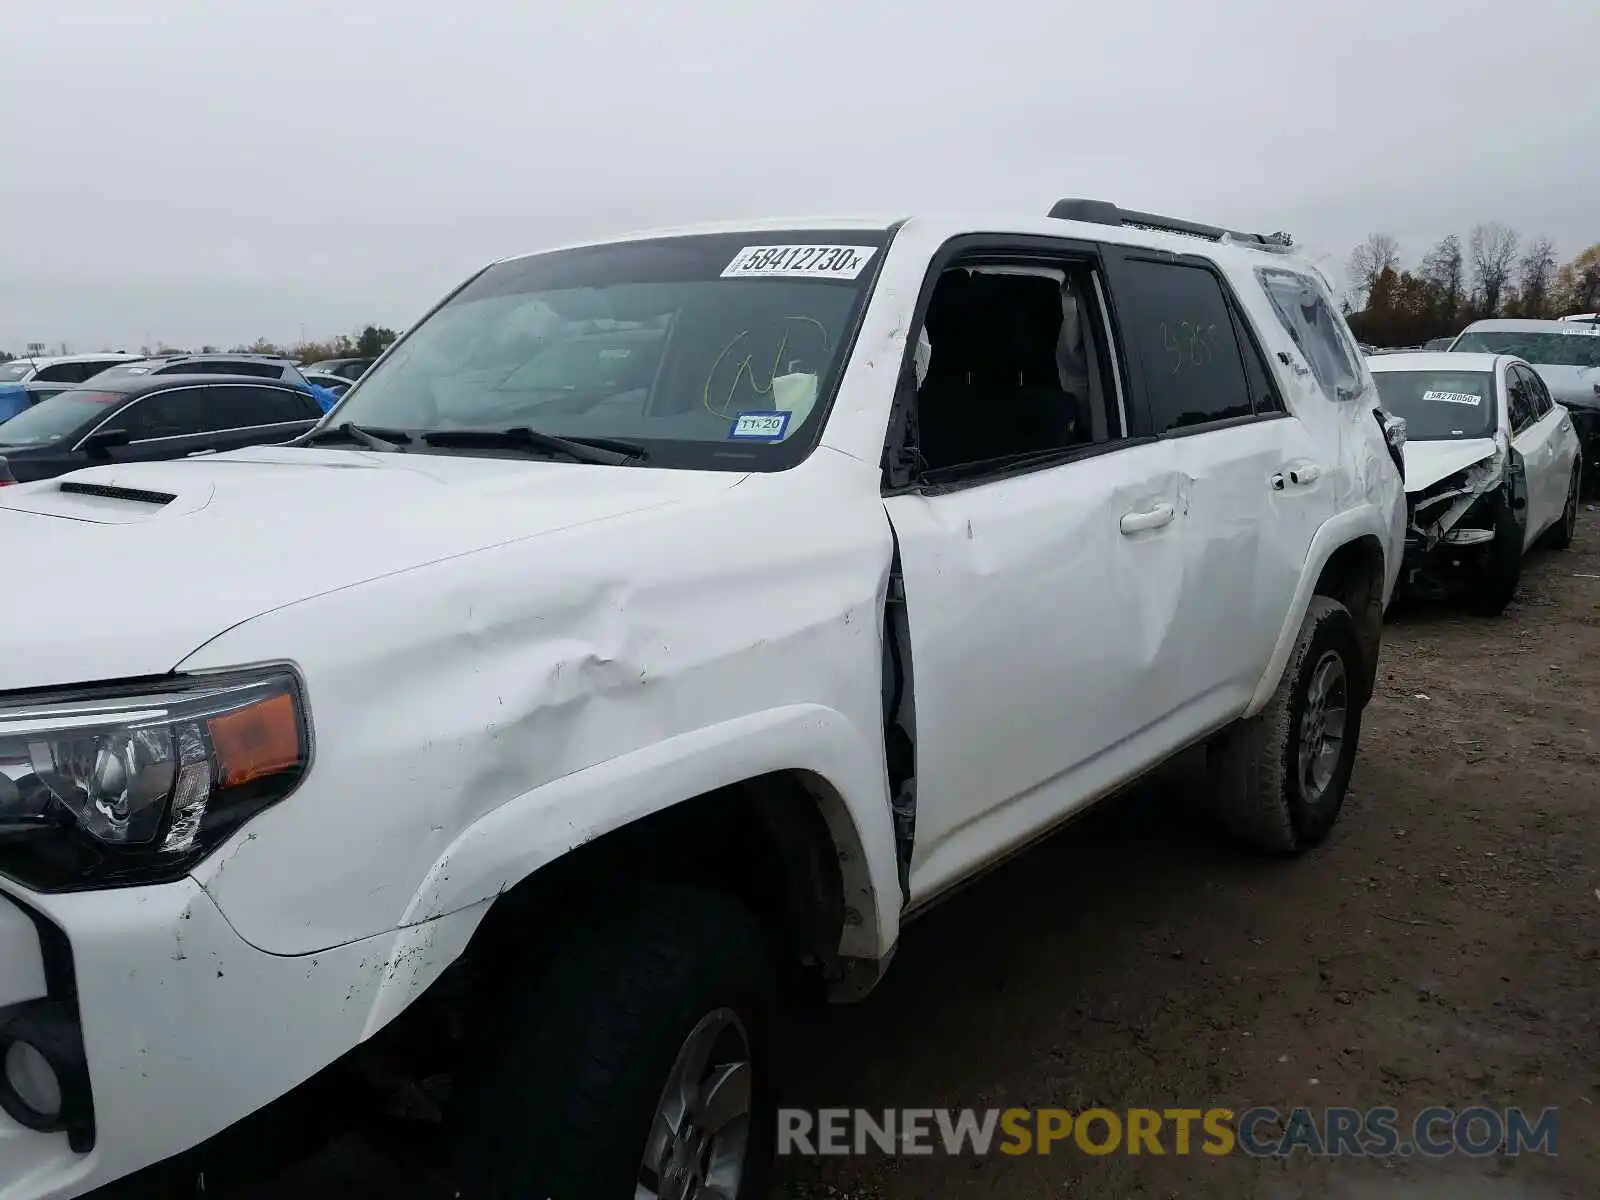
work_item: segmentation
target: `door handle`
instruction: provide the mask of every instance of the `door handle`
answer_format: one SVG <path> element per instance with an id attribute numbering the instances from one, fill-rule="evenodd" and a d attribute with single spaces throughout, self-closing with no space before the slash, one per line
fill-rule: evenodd
<path id="1" fill-rule="evenodd" d="M 1297 486 L 1308 486 L 1321 477 L 1321 467 L 1314 463 L 1299 462 L 1269 476 L 1270 487 L 1276 491 L 1283 491 L 1290 484 Z"/>
<path id="2" fill-rule="evenodd" d="M 1171 523 L 1175 515 L 1175 507 L 1168 503 L 1161 503 L 1149 511 L 1128 513 L 1122 516 L 1119 523 L 1120 531 L 1125 535 L 1163 527 Z"/>

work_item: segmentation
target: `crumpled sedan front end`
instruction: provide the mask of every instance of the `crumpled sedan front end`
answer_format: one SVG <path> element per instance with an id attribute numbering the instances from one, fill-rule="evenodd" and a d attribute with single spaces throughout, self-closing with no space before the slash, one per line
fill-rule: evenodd
<path id="1" fill-rule="evenodd" d="M 1475 571 L 1495 544 L 1507 512 L 1514 511 L 1518 477 L 1508 448 L 1496 441 L 1485 439 L 1450 447 L 1451 462 L 1429 454 L 1425 443 L 1408 443 L 1407 532 L 1405 554 L 1405 581 L 1411 588 L 1437 589 L 1459 583 L 1463 574 Z"/>

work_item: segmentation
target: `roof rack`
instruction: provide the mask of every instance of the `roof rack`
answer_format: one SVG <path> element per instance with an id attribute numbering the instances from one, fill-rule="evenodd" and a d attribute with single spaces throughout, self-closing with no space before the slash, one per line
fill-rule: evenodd
<path id="1" fill-rule="evenodd" d="M 1236 231 L 1156 214 L 1125 210 L 1108 201 L 1088 199 L 1067 198 L 1055 202 L 1048 214 L 1051 218 L 1122 227 L 1132 227 L 1196 237 L 1214 242 L 1233 244 L 1279 253 L 1287 252 L 1293 247 L 1293 239 L 1288 233 L 1280 232 L 1266 234 Z"/>

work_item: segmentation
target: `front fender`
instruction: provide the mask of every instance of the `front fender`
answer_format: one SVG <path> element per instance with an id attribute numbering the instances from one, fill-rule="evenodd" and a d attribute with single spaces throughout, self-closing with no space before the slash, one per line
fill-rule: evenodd
<path id="1" fill-rule="evenodd" d="M 1269 663 L 1258 683 L 1243 717 L 1249 718 L 1263 710 L 1274 694 L 1291 655 L 1318 581 L 1331 558 L 1342 547 L 1366 537 L 1375 537 L 1383 548 L 1384 562 L 1383 599 L 1386 608 L 1398 580 L 1405 534 L 1405 509 L 1402 501 L 1395 510 L 1387 514 L 1378 506 L 1371 504 L 1360 505 L 1339 513 L 1324 523 L 1313 538 L 1294 598 L 1275 644 Z"/>
<path id="2" fill-rule="evenodd" d="M 887 791 L 874 729 L 863 731 L 838 712 L 819 705 L 799 704 L 753 714 L 679 735 L 560 778 L 497 807 L 463 830 L 434 863 L 405 913 L 401 925 L 419 925 L 495 897 L 566 854 L 606 834 L 693 797 L 777 771 L 798 770 L 818 776 L 840 800 L 823 799 L 821 807 L 841 856 L 848 906 L 862 915 L 861 924 L 846 924 L 839 952 L 847 957 L 878 958 L 892 946 L 898 933 L 899 895 Z"/>
<path id="3" fill-rule="evenodd" d="M 692 731 L 563 777 L 498 806 L 470 825 L 440 854 L 406 909 L 368 1013 L 363 1038 L 370 1036 L 407 1008 L 461 953 L 498 896 L 588 842 L 696 796 L 780 770 L 801 770 L 820 778 L 817 800 L 838 851 L 847 907 L 862 918 L 845 924 L 839 950 L 845 958 L 880 960 L 892 953 L 900 922 L 900 897 L 885 777 L 870 740 L 838 711 L 807 703 L 766 711 Z"/>

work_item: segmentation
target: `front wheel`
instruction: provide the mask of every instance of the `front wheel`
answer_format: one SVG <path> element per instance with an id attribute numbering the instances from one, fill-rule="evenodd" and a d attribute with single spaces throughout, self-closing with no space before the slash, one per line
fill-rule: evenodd
<path id="1" fill-rule="evenodd" d="M 476 1065 L 465 1074 L 451 1117 L 459 1176 L 472 1200 L 758 1200 L 771 1165 L 774 1123 L 770 1031 L 775 975 L 764 929 L 740 904 L 689 888 L 646 889 L 579 927 L 543 974 L 514 985 L 482 1042 Z"/>
<path id="2" fill-rule="evenodd" d="M 1508 504 L 1498 505 L 1495 521 L 1495 539 L 1485 547 L 1474 578 L 1468 581 L 1465 605 L 1472 614 L 1484 617 L 1499 616 L 1515 596 L 1520 580 L 1523 545 L 1523 531 Z"/>
<path id="3" fill-rule="evenodd" d="M 1338 819 L 1353 767 L 1362 716 L 1357 680 L 1363 678 L 1362 656 L 1353 618 L 1343 603 L 1321 595 L 1313 597 L 1280 682 L 1266 709 L 1224 731 L 1208 746 L 1208 772 L 1215 810 L 1226 830 L 1251 846 L 1270 853 L 1298 853 L 1323 841 Z"/>

